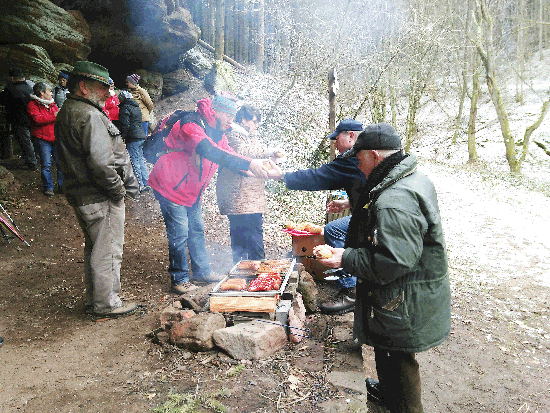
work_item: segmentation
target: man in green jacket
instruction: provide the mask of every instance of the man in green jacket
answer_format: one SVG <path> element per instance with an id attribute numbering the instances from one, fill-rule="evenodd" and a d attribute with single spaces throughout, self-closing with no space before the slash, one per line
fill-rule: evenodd
<path id="1" fill-rule="evenodd" d="M 136 197 L 140 190 L 119 131 L 112 123 L 102 109 L 109 95 L 109 75 L 107 69 L 93 62 L 77 61 L 74 66 L 70 79 L 70 93 L 58 114 L 55 125 L 57 151 L 64 178 L 63 190 L 68 202 L 72 206 L 85 237 L 84 258 L 84 269 L 86 292 L 86 311 L 96 316 L 117 318 L 131 314 L 138 308 L 137 302 L 125 303 L 120 299 L 120 272 L 123 252 L 125 213 L 125 196 Z"/>
<path id="2" fill-rule="evenodd" d="M 416 156 L 402 153 L 400 136 L 391 125 L 380 123 L 367 126 L 359 135 L 355 144 L 342 157 L 358 156 L 360 169 L 368 178 L 358 202 L 354 207 L 347 234 L 345 248 L 332 248 L 333 258 L 319 260 L 323 264 L 346 271 L 358 278 L 354 326 L 355 336 L 365 343 L 374 347 L 376 367 L 379 381 L 367 379 L 368 400 L 382 404 L 393 413 L 422 413 L 420 374 L 415 354 L 441 344 L 450 333 L 450 291 L 445 244 L 435 188 L 427 176 L 417 170 Z"/>

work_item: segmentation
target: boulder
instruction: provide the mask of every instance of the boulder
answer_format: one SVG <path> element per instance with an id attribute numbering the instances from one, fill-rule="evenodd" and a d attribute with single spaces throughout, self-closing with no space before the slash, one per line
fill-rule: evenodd
<path id="1" fill-rule="evenodd" d="M 287 335 L 284 326 L 256 321 L 258 320 L 239 324 L 218 330 L 214 332 L 213 339 L 215 344 L 226 352 L 232 357 L 239 360 L 254 360 L 266 358 L 283 347 L 287 342 Z"/>
<path id="2" fill-rule="evenodd" d="M 190 71 L 186 69 L 179 69 L 163 76 L 163 84 L 162 93 L 163 97 L 168 97 L 185 91 L 189 89 L 194 80 L 194 78 Z"/>
<path id="3" fill-rule="evenodd" d="M 318 305 L 318 290 L 312 275 L 306 271 L 302 271 L 300 274 L 298 290 L 302 295 L 304 305 L 307 311 L 311 313 L 317 311 Z"/>
<path id="4" fill-rule="evenodd" d="M 170 342 L 180 347 L 195 351 L 208 351 L 214 348 L 213 334 L 218 330 L 225 328 L 226 324 L 224 316 L 218 313 L 200 313 L 200 314 L 173 324 L 169 331 L 170 337 Z"/>
<path id="5" fill-rule="evenodd" d="M 139 85 L 147 90 L 153 102 L 156 102 L 160 100 L 162 96 L 163 84 L 163 77 L 161 73 L 157 72 L 139 69 L 134 72 L 140 76 Z"/>
<path id="6" fill-rule="evenodd" d="M 170 327 L 177 322 L 181 322 L 190 318 L 197 314 L 192 310 L 179 308 L 172 306 L 165 308 L 162 312 L 160 316 L 160 324 L 162 328 Z"/>
<path id="7" fill-rule="evenodd" d="M 236 87 L 236 81 L 233 67 L 228 62 L 216 61 L 210 73 L 207 74 L 204 79 L 205 89 L 211 93 L 214 94 L 224 91 L 228 91 L 232 92 Z"/>
<path id="8" fill-rule="evenodd" d="M 209 73 L 210 73 L 214 65 L 212 60 L 208 59 L 201 51 L 201 47 L 197 46 L 185 52 L 182 56 L 183 65 L 195 76 L 199 78 L 203 78 Z"/>
<path id="9" fill-rule="evenodd" d="M 13 44 L 0 46 L 0 73 L 8 73 L 10 68 L 16 66 L 21 68 L 27 78 L 35 82 L 42 81 L 46 81 L 54 85 L 57 83 L 57 71 L 45 49 L 39 46 L 28 44 Z"/>
<path id="10" fill-rule="evenodd" d="M 92 34 L 91 51 L 88 59 L 110 68 L 111 76 L 116 82 L 129 72 L 142 68 L 159 71 L 164 74 L 182 68 L 180 60 L 182 53 L 194 47 L 200 35 L 200 30 L 193 22 L 190 12 L 181 6 L 182 2 L 174 0 L 111 0 L 107 1 L 65 0 L 60 3 L 67 10 L 74 9 L 80 11 L 88 23 Z M 113 56 L 117 59 L 114 63 Z"/>
<path id="11" fill-rule="evenodd" d="M 308 336 L 304 330 L 306 315 L 306 310 L 302 298 L 301 294 L 297 293 L 288 314 L 289 336 L 289 341 L 297 343 L 303 340 L 304 336 Z"/>
<path id="12" fill-rule="evenodd" d="M 91 50 L 90 45 L 91 35 L 88 25 L 81 14 L 77 12 L 68 12 L 47 0 L 19 0 L 4 2 L 0 19 L 0 44 L 9 45 L 24 43 L 36 45 L 44 49 L 54 62 L 62 62 L 72 64 L 78 60 L 86 60 Z"/>

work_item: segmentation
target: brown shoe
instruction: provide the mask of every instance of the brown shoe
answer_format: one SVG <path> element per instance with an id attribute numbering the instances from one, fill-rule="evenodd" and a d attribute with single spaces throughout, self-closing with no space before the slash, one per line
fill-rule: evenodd
<path id="1" fill-rule="evenodd" d="M 138 308 L 138 304 L 134 302 L 124 304 L 120 307 L 114 309 L 109 312 L 105 313 L 98 313 L 94 312 L 93 315 L 98 318 L 118 318 L 127 316 L 133 314 Z"/>
<path id="2" fill-rule="evenodd" d="M 171 288 L 171 292 L 180 295 L 182 295 L 188 292 L 199 288 L 195 285 L 194 285 L 189 282 L 184 282 L 184 283 L 176 285 L 172 285 Z"/>

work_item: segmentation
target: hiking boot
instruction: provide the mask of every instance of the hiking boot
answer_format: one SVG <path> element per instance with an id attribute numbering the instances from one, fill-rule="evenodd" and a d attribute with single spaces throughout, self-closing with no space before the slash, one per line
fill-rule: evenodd
<path id="1" fill-rule="evenodd" d="M 376 380 L 368 377 L 365 381 L 367 390 L 367 400 L 376 403 L 381 406 L 388 407 L 387 406 L 382 395 L 382 392 L 380 388 L 380 383 Z"/>
<path id="2" fill-rule="evenodd" d="M 340 290 L 336 297 L 334 299 L 327 301 L 323 303 L 319 306 L 322 313 L 326 314 L 335 315 L 344 314 L 348 312 L 353 311 L 355 306 L 355 288 L 349 289 L 344 288 Z"/>
<path id="3" fill-rule="evenodd" d="M 225 277 L 222 275 L 212 274 L 212 273 L 204 277 L 193 277 L 193 281 L 192 279 L 193 284 L 200 285 L 205 285 L 219 282 L 220 281 Z"/>
<path id="4" fill-rule="evenodd" d="M 99 318 L 118 318 L 127 316 L 132 314 L 139 308 L 136 302 L 132 302 L 130 303 L 124 304 L 120 307 L 114 309 L 109 312 L 105 313 L 98 313 L 94 312 L 93 315 Z"/>
<path id="5" fill-rule="evenodd" d="M 52 197 L 54 196 L 54 191 L 52 190 L 44 190 L 44 192 L 43 192 L 45 196 Z"/>
<path id="6" fill-rule="evenodd" d="M 187 281 L 181 284 L 171 286 L 171 292 L 180 295 L 182 295 L 190 291 L 197 289 L 198 287 Z"/>

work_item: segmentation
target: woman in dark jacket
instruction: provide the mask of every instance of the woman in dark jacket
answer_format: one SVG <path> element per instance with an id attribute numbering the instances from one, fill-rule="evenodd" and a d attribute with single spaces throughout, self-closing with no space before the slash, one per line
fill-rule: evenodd
<path id="1" fill-rule="evenodd" d="M 119 118 L 121 135 L 126 145 L 135 174 L 138 179 L 141 192 L 151 190 L 147 183 L 149 177 L 149 173 L 143 155 L 143 145 L 146 138 L 142 125 L 142 114 L 138 103 L 133 98 L 131 93 L 127 91 L 122 91 L 119 95 Z"/>

